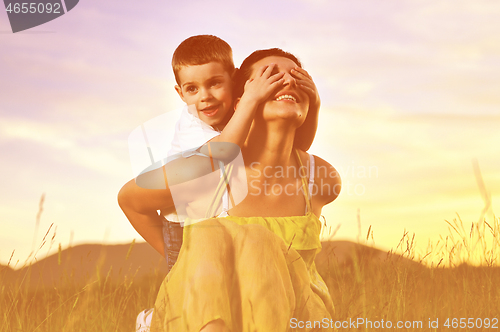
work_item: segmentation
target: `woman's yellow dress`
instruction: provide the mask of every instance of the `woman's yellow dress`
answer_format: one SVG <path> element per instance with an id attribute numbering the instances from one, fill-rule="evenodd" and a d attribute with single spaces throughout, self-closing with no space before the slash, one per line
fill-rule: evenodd
<path id="1" fill-rule="evenodd" d="M 307 322 L 329 322 L 334 312 L 333 304 L 326 285 L 316 270 L 314 259 L 321 246 L 320 239 L 321 221 L 312 213 L 306 177 L 302 175 L 302 184 L 308 212 L 303 216 L 281 217 L 244 217 L 228 216 L 224 218 L 213 218 L 185 227 L 183 245 L 176 263 L 160 287 L 152 320 L 151 331 L 178 332 L 182 331 L 197 332 L 208 323 L 221 318 L 231 332 L 249 331 L 308 331 Z"/>

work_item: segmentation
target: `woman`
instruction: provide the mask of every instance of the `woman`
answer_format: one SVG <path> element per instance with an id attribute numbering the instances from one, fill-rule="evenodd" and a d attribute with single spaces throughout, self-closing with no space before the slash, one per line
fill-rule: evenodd
<path id="1" fill-rule="evenodd" d="M 155 306 L 151 331 L 290 331 L 296 322 L 331 320 L 333 305 L 326 286 L 314 267 L 314 258 L 321 246 L 319 236 L 321 224 L 318 218 L 323 206 L 337 198 L 340 188 L 340 179 L 335 169 L 325 161 L 293 148 L 296 129 L 305 121 L 309 105 L 309 87 L 297 86 L 294 76 L 300 63 L 294 56 L 279 49 L 255 51 L 244 61 L 235 82 L 236 90 L 241 93 L 245 82 L 255 77 L 258 68 L 274 63 L 277 71 L 284 72 L 285 85 L 259 107 L 243 150 L 249 193 L 242 202 L 228 211 L 226 215 L 199 222 L 184 228 L 184 243 L 177 262 L 161 286 Z"/>

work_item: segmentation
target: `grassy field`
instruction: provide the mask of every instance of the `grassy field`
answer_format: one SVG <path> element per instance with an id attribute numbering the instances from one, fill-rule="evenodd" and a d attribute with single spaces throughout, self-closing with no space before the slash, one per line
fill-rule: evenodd
<path id="1" fill-rule="evenodd" d="M 1 311 L 0 326 L 0 331 L 10 332 L 19 331 L 45 331 L 49 332 L 60 331 L 134 331 L 135 318 L 140 311 L 151 306 L 154 302 L 157 290 L 162 279 L 158 276 L 138 281 L 132 280 L 119 284 L 108 283 L 105 278 L 91 282 L 82 288 L 66 287 L 51 288 L 32 291 L 28 291 L 21 287 L 2 287 L 0 302 Z"/>
<path id="2" fill-rule="evenodd" d="M 449 223 L 451 233 L 442 237 L 438 243 L 429 245 L 428 253 L 415 254 L 413 237 L 406 233 L 392 253 L 386 253 L 386 259 L 374 259 L 363 245 L 353 251 L 350 259 L 339 262 L 334 252 L 324 252 L 326 258 L 318 268 L 329 288 L 336 308 L 335 320 L 342 331 L 389 330 L 396 330 L 396 324 L 401 321 L 402 331 L 443 331 L 462 330 L 467 331 L 490 330 L 500 330 L 500 274 L 499 259 L 500 221 L 497 217 L 494 221 L 473 223 L 467 228 L 459 218 Z M 5 267 L 0 272 L 0 332 L 24 331 L 28 332 L 81 331 L 95 332 L 104 331 L 133 331 L 137 313 L 152 306 L 163 275 L 159 272 L 140 278 L 129 277 L 119 282 L 113 282 L 110 277 L 97 273 L 84 285 L 76 286 L 69 275 L 66 281 L 54 287 L 38 288 L 28 287 L 29 280 L 21 279 L 9 284 L 3 282 L 12 271 Z M 479 323 L 483 324 L 483 329 L 477 328 Z M 459 329 L 461 324 L 469 327 Z M 387 328 L 389 321 L 393 328 Z M 449 329 L 445 326 L 448 318 Z M 484 329 L 488 324 L 491 329 Z"/>
<path id="3" fill-rule="evenodd" d="M 383 326 L 388 330 L 425 331 L 467 331 L 500 330 L 500 313 L 499 220 L 489 224 L 473 224 L 467 235 L 461 221 L 457 219 L 450 223 L 450 235 L 443 238 L 437 243 L 429 246 L 429 251 L 419 255 L 415 253 L 413 239 L 406 234 L 395 251 L 397 255 L 387 252 L 387 257 L 381 264 L 373 264 L 373 261 L 364 259 L 362 251 L 356 255 L 350 264 L 337 265 L 333 258 L 328 266 L 318 267 L 326 282 L 334 300 L 337 312 L 336 320 L 340 322 L 364 318 L 364 322 L 355 328 L 341 328 L 342 331 L 368 331 Z M 392 329 L 380 323 L 389 321 Z M 398 321 L 401 326 L 408 328 L 397 329 Z"/>

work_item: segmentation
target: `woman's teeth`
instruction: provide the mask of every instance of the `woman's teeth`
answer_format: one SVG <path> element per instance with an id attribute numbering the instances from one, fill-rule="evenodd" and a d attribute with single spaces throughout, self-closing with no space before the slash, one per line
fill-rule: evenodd
<path id="1" fill-rule="evenodd" d="M 287 94 L 283 95 L 282 95 L 277 98 L 276 97 L 276 101 L 286 100 L 290 100 L 296 102 L 296 100 L 293 96 L 289 95 L 285 95 Z"/>

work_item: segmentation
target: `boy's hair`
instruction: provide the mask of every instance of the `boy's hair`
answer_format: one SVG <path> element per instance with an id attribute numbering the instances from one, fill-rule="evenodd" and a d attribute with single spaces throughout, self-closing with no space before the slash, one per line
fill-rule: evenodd
<path id="1" fill-rule="evenodd" d="M 241 97 L 243 95 L 245 83 L 249 78 L 251 74 L 253 64 L 267 57 L 272 56 L 277 56 L 287 58 L 295 62 L 298 66 L 302 68 L 302 64 L 297 57 L 290 53 L 278 48 L 270 48 L 272 49 L 259 50 L 255 51 L 245 59 L 239 69 L 235 73 L 233 79 L 233 95 L 234 99 Z"/>
<path id="2" fill-rule="evenodd" d="M 197 35 L 186 39 L 178 46 L 173 55 L 172 64 L 175 78 L 178 85 L 180 85 L 178 74 L 180 70 L 183 66 L 200 65 L 206 64 L 210 62 L 217 62 L 223 65 L 224 69 L 232 76 L 235 68 L 233 61 L 232 50 L 228 43 L 218 37 L 211 35 Z"/>

